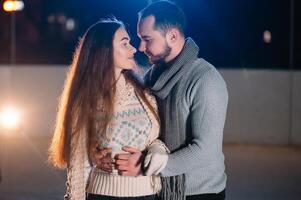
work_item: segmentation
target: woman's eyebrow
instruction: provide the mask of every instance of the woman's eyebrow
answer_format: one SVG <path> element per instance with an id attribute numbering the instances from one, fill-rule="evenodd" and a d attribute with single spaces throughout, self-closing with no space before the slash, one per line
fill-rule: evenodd
<path id="1" fill-rule="evenodd" d="M 131 40 L 127 37 L 123 37 L 121 40 L 121 41 L 126 40 Z"/>

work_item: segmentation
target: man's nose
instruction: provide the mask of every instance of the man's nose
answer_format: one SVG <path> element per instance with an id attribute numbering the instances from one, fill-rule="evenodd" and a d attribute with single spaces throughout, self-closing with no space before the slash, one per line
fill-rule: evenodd
<path id="1" fill-rule="evenodd" d="M 145 43 L 144 42 L 140 42 L 138 49 L 140 52 L 143 52 L 147 49 L 145 47 Z"/>

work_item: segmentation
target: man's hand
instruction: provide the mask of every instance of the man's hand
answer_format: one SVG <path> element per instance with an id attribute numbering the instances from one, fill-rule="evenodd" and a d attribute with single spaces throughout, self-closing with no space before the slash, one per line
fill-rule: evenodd
<path id="1" fill-rule="evenodd" d="M 144 156 L 142 152 L 138 149 L 131 147 L 123 147 L 122 150 L 129 153 L 116 154 L 114 158 L 115 158 L 115 169 L 117 169 L 119 175 L 132 176 L 137 176 L 141 174 L 142 173 L 141 168 L 141 163 L 143 159 Z"/>
<path id="2" fill-rule="evenodd" d="M 157 175 L 164 169 L 167 164 L 168 158 L 168 153 L 170 152 L 163 142 L 156 140 L 156 142 L 155 142 L 148 147 L 148 151 L 145 157 L 143 166 L 145 170 L 145 174 L 146 176 Z"/>
<path id="3" fill-rule="evenodd" d="M 90 158 L 93 164 L 95 164 L 97 167 L 98 168 L 106 172 L 111 173 L 113 173 L 112 172 L 114 161 L 111 156 L 112 150 L 111 148 L 107 148 L 99 149 L 97 144 L 92 144 L 90 150 Z"/>

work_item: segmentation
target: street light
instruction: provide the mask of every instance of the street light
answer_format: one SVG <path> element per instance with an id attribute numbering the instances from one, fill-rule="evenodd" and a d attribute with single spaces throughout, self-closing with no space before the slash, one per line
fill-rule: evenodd
<path id="1" fill-rule="evenodd" d="M 3 3 L 3 7 L 4 11 L 9 12 L 13 12 L 22 10 L 24 7 L 24 2 L 22 1 L 12 0 L 8 0 Z"/>
<path id="2" fill-rule="evenodd" d="M 2 111 L 0 115 L 0 119 L 1 125 L 4 129 L 16 129 L 18 127 L 20 120 L 20 112 L 18 110 L 11 106 L 6 106 Z"/>
<path id="3" fill-rule="evenodd" d="M 3 132 L 8 132 L 16 130 L 20 127 L 20 119 L 21 115 L 19 110 L 12 106 L 7 106 L 3 108 L 0 113 L 0 134 L 5 133 Z M 2 166 L 1 157 L 3 156 L 0 156 L 0 183 L 2 180 Z M 2 140 L 4 138 L 0 139 L 0 143 Z M 2 153 L 2 149 L 1 148 L 0 153 Z M 2 146 L 3 148 L 4 143 L 3 145 L 0 145 L 0 147 Z M 2 136 L 1 134 L 0 137 Z"/>
<path id="4" fill-rule="evenodd" d="M 12 65 L 16 63 L 16 19 L 15 12 L 23 10 L 24 6 L 24 2 L 23 1 L 15 0 L 6 0 L 3 4 L 3 10 L 7 12 L 11 13 L 11 23 L 10 27 L 11 31 L 11 39 L 10 48 L 11 52 L 10 57 L 10 62 Z"/>

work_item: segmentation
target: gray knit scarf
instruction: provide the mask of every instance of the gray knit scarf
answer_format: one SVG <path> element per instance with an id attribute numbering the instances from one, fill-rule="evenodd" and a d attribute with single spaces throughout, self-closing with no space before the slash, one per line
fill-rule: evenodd
<path id="1" fill-rule="evenodd" d="M 199 49 L 198 47 L 191 38 L 187 38 L 183 49 L 179 55 L 172 62 L 172 64 L 163 64 L 153 65 L 146 73 L 144 79 L 146 86 L 150 88 L 153 94 L 161 99 L 165 99 L 169 94 L 173 87 L 181 78 L 186 71 L 197 58 Z M 185 174 L 169 177 L 161 177 L 162 191 L 161 189 L 160 198 L 162 200 L 185 200 Z M 160 133 L 163 138 L 168 138 L 168 141 L 164 141 L 171 152 L 176 151 L 180 146 L 184 142 L 178 137 L 165 137 L 165 135 L 169 133 L 162 132 Z M 161 120 L 164 121 L 164 119 Z"/>

